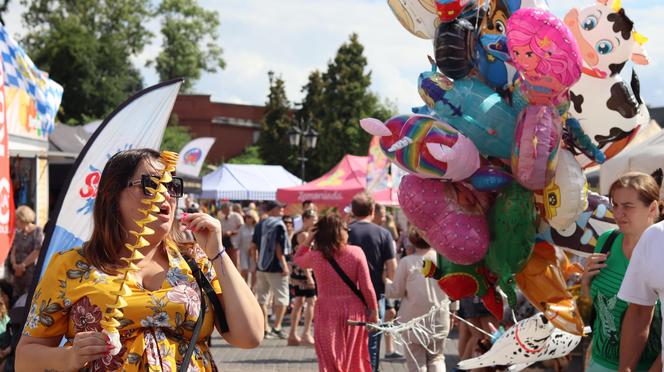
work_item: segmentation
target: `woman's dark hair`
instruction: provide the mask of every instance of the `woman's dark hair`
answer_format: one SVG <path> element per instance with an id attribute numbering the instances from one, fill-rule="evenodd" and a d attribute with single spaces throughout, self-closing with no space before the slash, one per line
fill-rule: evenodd
<path id="1" fill-rule="evenodd" d="M 315 226 L 316 230 L 314 240 L 316 249 L 320 251 L 327 260 L 333 258 L 335 252 L 339 250 L 344 243 L 342 233 L 347 228 L 341 218 L 335 215 L 328 215 L 320 218 Z"/>
<path id="2" fill-rule="evenodd" d="M 647 174 L 639 172 L 630 172 L 621 176 L 611 184 L 609 191 L 609 197 L 613 202 L 613 197 L 616 190 L 625 188 L 626 189 L 631 189 L 637 192 L 639 200 L 646 206 L 648 206 L 654 201 L 658 201 L 658 212 L 657 221 L 664 219 L 664 204 L 659 200 L 660 192 L 660 187 L 655 179 L 651 176 Z"/>
<path id="3" fill-rule="evenodd" d="M 5 279 L 1 279 L 3 280 L 0 280 L 0 291 L 8 297 L 8 299 L 9 303 L 5 304 L 7 308 L 7 310 L 11 308 L 12 307 L 14 302 L 13 299 L 13 286 L 11 282 Z"/>
<path id="4" fill-rule="evenodd" d="M 158 161 L 160 153 L 151 149 L 134 149 L 120 152 L 111 157 L 106 164 L 100 179 L 93 211 L 94 226 L 91 238 L 83 246 L 83 254 L 90 263 L 100 270 L 108 274 L 117 274 L 117 269 L 125 265 L 120 259 L 120 253 L 129 234 L 123 227 L 119 207 L 119 197 L 142 161 Z M 174 222 L 169 237 L 176 242 L 184 241 L 176 231 Z"/>
<path id="5" fill-rule="evenodd" d="M 411 244 L 417 248 L 422 249 L 426 249 L 430 248 L 430 244 L 425 240 L 416 228 L 411 228 L 408 235 L 408 238 Z"/>

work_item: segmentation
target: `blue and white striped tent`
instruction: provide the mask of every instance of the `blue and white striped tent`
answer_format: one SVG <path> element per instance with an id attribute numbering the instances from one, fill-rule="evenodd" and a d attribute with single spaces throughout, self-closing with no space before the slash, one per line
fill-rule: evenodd
<path id="1" fill-rule="evenodd" d="M 251 200 L 276 200 L 276 192 L 278 188 L 283 188 L 301 185 L 302 181 L 297 177 L 286 170 L 283 166 L 269 165 L 252 165 L 224 164 L 215 171 L 207 175 L 202 178 L 202 193 L 199 198 L 206 199 Z"/>

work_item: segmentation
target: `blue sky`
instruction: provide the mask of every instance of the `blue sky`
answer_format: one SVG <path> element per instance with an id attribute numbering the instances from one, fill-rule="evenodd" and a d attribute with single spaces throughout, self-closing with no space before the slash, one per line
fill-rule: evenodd
<path id="1" fill-rule="evenodd" d="M 410 107 L 423 105 L 417 92 L 416 81 L 419 73 L 428 68 L 427 54 L 433 54 L 432 41 L 419 39 L 403 29 L 388 7 L 385 0 L 282 0 L 277 2 L 261 0 L 199 0 L 202 6 L 219 11 L 221 20 L 219 44 L 223 47 L 227 66 L 225 70 L 212 74 L 205 74 L 194 87 L 196 93 L 211 94 L 215 101 L 263 105 L 266 100 L 268 85 L 267 71 L 272 70 L 283 78 L 286 84 L 288 98 L 294 102 L 302 100 L 301 87 L 306 83 L 309 73 L 315 69 L 324 70 L 340 46 L 354 32 L 358 33 L 360 41 L 364 46 L 372 76 L 372 90 L 380 96 L 394 102 L 402 113 L 408 112 Z M 664 106 L 664 0 L 623 0 L 623 6 L 635 23 L 636 29 L 651 40 L 645 45 L 651 61 L 650 65 L 636 67 L 641 80 L 643 101 L 652 106 Z M 144 67 L 145 61 L 154 58 L 158 52 L 160 41 L 154 43 L 134 59 L 143 74 L 146 85 L 156 83 L 158 79 L 153 69 Z M 11 34 L 20 34 L 24 31 L 19 22 L 20 6 L 14 1 L 7 17 L 7 26 Z M 575 3 L 584 6 L 592 1 L 548 1 L 553 12 L 561 18 Z M 157 23 L 148 25 L 158 34 Z M 629 64 L 625 71 L 631 71 Z"/>

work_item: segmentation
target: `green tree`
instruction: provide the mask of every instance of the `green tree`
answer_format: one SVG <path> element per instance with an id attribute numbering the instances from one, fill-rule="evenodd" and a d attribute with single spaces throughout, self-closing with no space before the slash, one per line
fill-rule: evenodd
<path id="1" fill-rule="evenodd" d="M 183 92 L 190 91 L 194 82 L 200 78 L 202 71 L 209 72 L 216 72 L 218 67 L 222 69 L 226 66 L 222 57 L 222 48 L 217 44 L 219 21 L 218 12 L 206 10 L 199 6 L 196 0 L 163 0 L 158 9 L 157 13 L 163 17 L 162 21 L 161 32 L 163 36 L 163 43 L 162 50 L 155 60 L 156 68 L 161 80 L 166 80 L 177 77 L 184 77 L 185 81 L 182 87 Z"/>
<path id="2" fill-rule="evenodd" d="M 261 130 L 258 142 L 260 157 L 268 164 L 279 165 L 283 166 L 292 172 L 296 172 L 297 168 L 294 152 L 289 143 L 288 136 L 288 130 L 293 126 L 293 120 L 291 116 L 291 107 L 286 95 L 284 81 L 279 77 L 275 77 L 271 70 L 268 74 L 270 87 L 264 115 L 261 125 Z"/>
<path id="3" fill-rule="evenodd" d="M 248 147 L 239 155 L 232 158 L 228 160 L 228 163 L 235 164 L 265 164 L 265 161 L 261 158 L 260 154 L 260 150 L 258 146 L 253 145 Z"/>
<path id="4" fill-rule="evenodd" d="M 307 84 L 301 90 L 305 95 L 302 105 L 301 110 L 297 112 L 296 117 L 303 120 L 314 128 L 319 134 L 319 139 L 322 128 L 322 121 L 326 111 L 324 92 L 324 83 L 322 75 L 320 71 L 316 70 L 310 73 Z M 317 144 L 317 148 L 312 150 L 310 148 L 305 154 L 308 159 L 306 166 L 306 177 L 310 180 L 316 178 L 326 172 L 329 169 L 324 169 L 321 163 L 318 147 L 322 145 L 320 139 Z"/>
<path id="5" fill-rule="evenodd" d="M 366 117 L 373 117 L 383 120 L 388 119 L 390 110 L 382 104 L 377 96 L 368 90 L 371 83 L 371 72 L 365 72 L 367 61 L 363 54 L 364 48 L 359 41 L 357 34 L 352 34 L 347 42 L 340 47 L 333 61 L 328 64 L 327 70 L 322 76 L 324 87 L 322 103 L 321 123 L 320 134 L 315 157 L 321 173 L 327 171 L 342 159 L 345 154 L 366 156 L 371 136 L 359 127 L 359 120 Z"/>
<path id="6" fill-rule="evenodd" d="M 142 78 L 131 62 L 130 57 L 140 52 L 153 36 L 144 26 L 151 11 L 149 0 L 106 1 L 86 0 L 70 1 L 66 0 L 21 0 L 27 10 L 23 15 L 25 24 L 30 31 L 22 41 L 37 66 L 49 72 L 51 78 L 64 86 L 64 91 L 59 120 L 71 123 L 80 123 L 89 118 L 100 118 L 106 115 L 131 94 L 142 87 Z"/>
<path id="7" fill-rule="evenodd" d="M 185 144 L 192 140 L 192 136 L 188 128 L 180 125 L 178 115 L 172 114 L 169 119 L 164 135 L 161 146 L 161 151 L 165 150 L 177 152 L 181 151 Z"/>

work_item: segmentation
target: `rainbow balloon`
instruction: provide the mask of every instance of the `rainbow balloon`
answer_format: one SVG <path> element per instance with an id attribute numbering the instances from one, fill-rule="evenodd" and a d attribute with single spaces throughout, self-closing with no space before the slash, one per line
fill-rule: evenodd
<path id="1" fill-rule="evenodd" d="M 475 144 L 451 126 L 432 117 L 423 115 L 400 115 L 392 118 L 384 123 L 379 120 L 371 118 L 361 120 L 360 124 L 365 131 L 380 138 L 379 143 L 382 150 L 390 160 L 406 171 L 424 178 L 435 178 L 450 181 L 461 181 L 473 175 L 480 165 L 480 156 Z"/>

